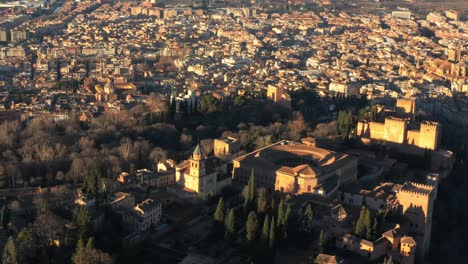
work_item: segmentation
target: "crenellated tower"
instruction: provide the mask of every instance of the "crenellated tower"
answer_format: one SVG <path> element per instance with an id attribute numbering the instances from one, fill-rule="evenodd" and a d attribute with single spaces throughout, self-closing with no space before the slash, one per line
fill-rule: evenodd
<path id="1" fill-rule="evenodd" d="M 435 195 L 434 190 L 434 186 L 418 183 L 410 182 L 406 182 L 398 192 L 397 194 L 397 198 L 402 210 L 402 213 L 406 218 L 408 220 L 404 227 L 406 231 L 411 232 L 418 243 L 417 253 L 421 257 L 426 253 L 429 248 L 432 225 L 432 214 Z"/>
<path id="2" fill-rule="evenodd" d="M 435 150 L 438 148 L 438 144 L 440 136 L 440 127 L 439 123 L 435 122 L 427 121 L 423 121 L 421 124 L 420 128 L 419 139 L 419 147 L 422 148 L 426 148 L 431 150 Z"/>
<path id="3" fill-rule="evenodd" d="M 385 120 L 385 126 L 384 137 L 386 141 L 403 144 L 404 142 L 405 144 L 406 137 L 407 125 L 407 121 L 404 119 L 393 117 L 387 117 Z"/>

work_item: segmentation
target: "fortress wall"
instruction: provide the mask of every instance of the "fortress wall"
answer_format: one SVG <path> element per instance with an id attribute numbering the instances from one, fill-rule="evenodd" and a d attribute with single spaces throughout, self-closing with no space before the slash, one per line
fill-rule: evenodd
<path id="1" fill-rule="evenodd" d="M 376 122 L 372 122 L 370 123 L 369 124 L 369 135 L 371 139 L 382 140 L 386 139 L 385 138 L 385 124 Z"/>
<path id="2" fill-rule="evenodd" d="M 425 148 L 433 150 L 437 149 L 440 135 L 440 128 L 438 124 L 439 123 L 428 122 L 425 122 L 421 123 L 420 131 L 419 142 L 418 146 L 421 148 Z"/>
<path id="3" fill-rule="evenodd" d="M 396 118 L 386 118 L 385 121 L 385 128 L 384 137 L 386 141 L 402 144 L 405 142 L 406 136 L 407 124 L 405 120 Z"/>
<path id="4" fill-rule="evenodd" d="M 415 130 L 408 130 L 406 140 L 409 145 L 419 146 L 419 144 L 420 132 Z"/>
<path id="5" fill-rule="evenodd" d="M 397 101 L 396 105 L 397 109 L 401 109 L 405 112 L 404 113 L 410 114 L 414 114 L 415 112 L 416 107 L 415 106 L 415 100 L 405 99 L 397 99 Z"/>
<path id="6" fill-rule="evenodd" d="M 357 124 L 356 131 L 356 135 L 360 137 L 369 137 L 369 123 L 365 122 L 358 122 Z"/>

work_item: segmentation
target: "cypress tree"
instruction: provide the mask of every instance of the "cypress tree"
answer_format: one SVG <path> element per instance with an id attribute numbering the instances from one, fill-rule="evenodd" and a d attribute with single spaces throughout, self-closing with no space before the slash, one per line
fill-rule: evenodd
<path id="1" fill-rule="evenodd" d="M 276 199 L 272 198 L 270 207 L 270 211 L 273 217 L 275 214 L 276 206 L 275 201 L 275 200 Z"/>
<path id="2" fill-rule="evenodd" d="M 368 209 L 366 209 L 366 213 L 364 217 L 364 221 L 365 231 L 366 239 L 370 240 L 371 238 L 372 240 L 372 224 L 371 211 Z"/>
<path id="3" fill-rule="evenodd" d="M 94 241 L 92 237 L 90 237 L 87 242 L 86 246 L 86 250 L 89 250 L 94 249 Z"/>
<path id="4" fill-rule="evenodd" d="M 352 114 L 351 112 L 347 112 L 345 118 L 345 134 L 344 136 L 348 137 L 351 130 L 353 121 L 352 118 L 353 120 Z"/>
<path id="5" fill-rule="evenodd" d="M 366 214 L 367 209 L 366 207 L 362 207 L 359 217 L 356 223 L 355 229 L 355 233 L 359 236 L 363 237 L 364 236 L 366 232 L 366 228 L 364 223 L 364 219 Z"/>
<path id="6" fill-rule="evenodd" d="M 272 218 L 270 225 L 269 240 L 269 247 L 272 248 L 274 247 L 275 239 L 275 219 L 273 215 Z"/>
<path id="7" fill-rule="evenodd" d="M 10 221 L 10 213 L 8 208 L 7 205 L 3 205 L 3 207 L 1 209 L 0 216 L 2 225 L 5 230 L 6 230 Z"/>
<path id="8" fill-rule="evenodd" d="M 5 245 L 2 257 L 2 264 L 16 264 L 18 263 L 17 259 L 17 255 L 16 248 L 13 238 L 10 236 L 7 241 L 6 245 Z"/>
<path id="9" fill-rule="evenodd" d="M 266 190 L 265 188 L 261 188 L 259 191 L 259 195 L 257 203 L 257 212 L 260 214 L 262 214 L 266 212 L 267 210 L 267 205 L 268 205 L 267 201 L 267 197 Z"/>
<path id="10" fill-rule="evenodd" d="M 244 202 L 244 216 L 249 210 L 249 205 L 250 203 L 248 198 L 250 195 L 249 196 L 249 191 L 250 189 L 248 185 L 247 187 L 247 191 Z M 250 180 L 249 183 L 250 185 Z"/>
<path id="11" fill-rule="evenodd" d="M 261 235 L 262 240 L 266 242 L 267 241 L 269 240 L 270 224 L 269 220 L 269 216 L 267 215 L 266 214 L 265 219 L 263 224 L 262 233 L 262 237 Z"/>
<path id="12" fill-rule="evenodd" d="M 338 131 L 341 135 L 343 132 L 343 113 L 341 110 L 338 114 L 337 121 L 337 125 Z"/>
<path id="13" fill-rule="evenodd" d="M 374 218 L 373 224 L 372 227 L 372 234 L 371 232 L 372 237 L 371 239 L 373 240 L 377 238 L 378 233 L 379 229 L 379 220 L 377 216 L 375 217 Z"/>
<path id="14" fill-rule="evenodd" d="M 90 218 L 89 213 L 87 207 L 83 206 L 79 206 L 74 209 L 73 214 L 73 222 L 76 228 L 77 235 L 78 239 L 84 239 L 87 235 L 89 228 L 90 222 Z"/>
<path id="15" fill-rule="evenodd" d="M 101 177 L 101 172 L 99 168 L 96 164 L 95 164 L 88 168 L 88 170 L 86 176 L 84 177 L 83 188 L 83 192 L 87 194 L 90 197 L 95 197 L 98 195 L 99 189 L 99 184 Z"/>
<path id="16" fill-rule="evenodd" d="M 313 227 L 313 213 L 311 204 L 308 204 L 306 207 L 303 218 L 303 221 L 304 229 L 308 231 L 311 231 Z"/>
<path id="17" fill-rule="evenodd" d="M 317 247 L 319 253 L 323 253 L 325 248 L 325 242 L 326 244 L 325 237 L 324 233 L 323 228 L 320 233 L 320 234 Z"/>
<path id="18" fill-rule="evenodd" d="M 247 241 L 252 241 L 256 239 L 258 228 L 258 220 L 255 212 L 253 211 L 251 211 L 248 216 L 246 224 L 246 237 Z"/>
<path id="19" fill-rule="evenodd" d="M 284 201 L 285 200 L 281 199 L 278 207 L 278 216 L 277 225 L 279 226 L 283 224 L 284 215 L 285 215 Z"/>
<path id="20" fill-rule="evenodd" d="M 249 201 L 252 202 L 255 198 L 255 178 L 254 169 L 252 169 L 251 174 L 249 181 Z"/>
<path id="21" fill-rule="evenodd" d="M 77 246 L 75 252 L 72 257 L 72 260 L 73 264 L 87 264 L 88 260 L 87 259 L 86 250 L 83 242 L 82 239 L 79 239 L 77 243 Z"/>
<path id="22" fill-rule="evenodd" d="M 222 197 L 220 197 L 218 203 L 216 210 L 213 216 L 215 221 L 218 222 L 223 223 L 224 219 L 224 202 Z"/>
<path id="23" fill-rule="evenodd" d="M 0 174 L 0 188 L 5 188 L 7 185 L 7 176 L 5 170 L 3 170 L 3 174 L 1 171 Z"/>
<path id="24" fill-rule="evenodd" d="M 225 238 L 226 240 L 230 240 L 233 236 L 235 233 L 235 216 L 234 209 L 230 208 L 232 209 L 230 209 L 225 221 Z"/>
<path id="25" fill-rule="evenodd" d="M 247 213 L 251 208 L 253 200 L 254 202 L 255 196 L 255 180 L 254 169 L 252 169 L 251 173 L 246 190 L 247 192 L 245 196 L 244 207 L 244 212 Z"/>
<path id="26" fill-rule="evenodd" d="M 292 213 L 292 208 L 290 204 L 288 204 L 286 208 L 286 209 L 283 220 L 282 221 L 282 230 L 283 240 L 287 240 L 288 238 L 289 221 L 291 217 Z"/>
<path id="27" fill-rule="evenodd" d="M 286 225 L 288 224 L 292 214 L 293 213 L 292 208 L 290 204 L 288 204 L 286 208 L 286 211 L 284 215 L 283 224 Z"/>
<path id="28" fill-rule="evenodd" d="M 33 235 L 27 228 L 23 228 L 19 233 L 16 242 L 17 246 L 18 260 L 19 263 L 31 263 L 33 258 L 36 256 L 36 252 L 37 250 L 35 241 Z"/>

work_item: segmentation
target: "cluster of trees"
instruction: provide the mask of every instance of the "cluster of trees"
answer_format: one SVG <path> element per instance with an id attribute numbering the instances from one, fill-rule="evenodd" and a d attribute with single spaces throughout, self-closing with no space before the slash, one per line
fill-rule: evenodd
<path id="1" fill-rule="evenodd" d="M 382 217 L 381 211 L 374 215 L 370 209 L 366 207 L 362 207 L 360 214 L 355 226 L 355 234 L 368 240 L 373 241 L 379 237 L 380 233 L 380 225 Z"/>
<path id="2" fill-rule="evenodd" d="M 38 242 L 35 234 L 26 228 L 25 227 L 18 235 L 16 239 L 9 237 L 3 251 L 1 262 L 3 264 L 12 264 L 35 263 L 41 262 L 45 263 L 50 261 L 44 258 L 45 252 L 40 252 L 40 249 L 36 243 Z M 76 250 L 71 259 L 71 263 L 76 264 L 107 264 L 114 263 L 110 255 L 95 248 L 93 242 L 93 238 L 89 238 L 85 247 L 82 239 L 78 240 Z"/>
<path id="3" fill-rule="evenodd" d="M 108 264 L 112 263 L 112 259 L 109 254 L 107 254 L 95 248 L 93 241 L 93 238 L 89 238 L 85 246 L 82 239 L 78 240 L 75 252 L 72 257 L 72 264 Z"/>
<path id="4" fill-rule="evenodd" d="M 122 128 L 125 123 L 132 123 L 132 119 L 125 120 L 119 115 L 105 114 L 93 121 L 89 130 L 83 130 L 74 120 L 65 121 L 65 135 L 57 134 L 56 125 L 50 116 L 38 117 L 23 126 L 8 122 L 3 123 L 0 127 L 0 152 L 4 158 L 0 164 L 0 187 L 7 187 L 50 186 L 65 183 L 82 183 L 88 174 L 87 168 L 99 166 L 102 178 L 115 178 L 120 172 L 143 168 L 154 168 L 157 162 L 166 158 L 168 154 L 166 147 L 178 148 L 180 142 L 188 142 L 179 140 L 185 133 L 180 134 L 174 126 L 163 124 L 159 124 L 142 129 L 126 127 Z M 191 141 L 187 147 L 191 147 Z"/>
<path id="5" fill-rule="evenodd" d="M 186 158 L 197 137 L 201 139 L 220 137 L 224 132 L 232 131 L 240 138 L 243 149 L 250 150 L 281 139 L 298 140 L 302 137 L 308 135 L 320 116 L 331 114 L 331 104 L 337 109 L 350 109 L 366 105 L 362 98 L 336 96 L 321 97 L 312 89 L 301 89 L 291 93 L 292 99 L 292 113 L 259 96 L 237 96 L 234 100 L 221 102 L 209 94 L 202 96 L 196 105 L 180 105 L 180 110 L 185 113 L 176 121 L 176 103 L 161 94 L 150 93 L 145 102 L 136 104 L 128 110 L 108 111 L 98 117 L 82 121 L 76 116 L 58 123 L 50 115 L 36 116 L 33 120 L 26 122 L 5 122 L 0 125 L 0 150 L 3 160 L 0 164 L 0 187 L 47 186 L 59 184 L 66 182 L 81 183 L 86 175 L 76 168 L 86 168 L 99 157 L 107 168 L 103 173 L 103 178 L 113 178 L 122 171 L 154 166 L 155 157 L 160 155 L 149 155 L 154 151 L 165 152 L 164 156 L 170 155 L 176 159 Z M 348 118 L 338 118 L 338 133 L 348 134 L 351 126 Z M 333 125 L 317 127 L 319 134 L 327 136 L 337 134 Z M 58 85 L 75 85 L 73 81 L 69 83 L 58 83 Z"/>
<path id="6" fill-rule="evenodd" d="M 36 116 L 33 120 L 26 122 L 8 121 L 0 124 L 0 152 L 3 158 L 0 164 L 0 187 L 51 186 L 64 183 L 82 183 L 87 174 L 82 168 L 92 167 L 99 160 L 98 168 L 103 166 L 101 178 L 115 178 L 120 172 L 143 168 L 153 168 L 157 161 L 169 155 L 177 160 L 187 158 L 196 138 L 202 139 L 219 137 L 228 132 L 240 139 L 243 149 L 250 150 L 283 139 L 298 140 L 311 132 L 310 125 L 315 124 L 317 118 L 316 113 L 327 113 L 329 103 L 342 107 L 354 104 L 354 99 L 321 98 L 312 90 L 301 90 L 293 93 L 293 113 L 282 109 L 270 102 L 257 97 L 239 96 L 233 101 L 220 102 L 211 95 L 201 96 L 198 109 L 193 106 L 186 106 L 194 109 L 189 116 L 182 116 L 180 120 L 175 120 L 175 102 L 169 102 L 166 97 L 154 93 L 150 94 L 144 104 L 137 104 L 129 110 L 107 111 L 98 117 L 80 121 L 78 116 L 57 123 L 51 115 Z M 345 135 L 350 129 L 351 125 L 347 118 L 339 118 L 337 131 Z M 336 134 L 333 124 L 326 127 L 320 125 L 319 130 L 326 128 L 326 132 L 317 132 L 326 136 Z M 325 111 L 317 112 L 317 108 Z"/>
<path id="7" fill-rule="evenodd" d="M 360 121 L 365 121 L 369 122 L 376 121 L 377 117 L 377 114 L 378 110 L 376 105 L 370 105 L 359 110 L 357 119 Z"/>
<path id="8" fill-rule="evenodd" d="M 243 210 L 232 208 L 226 209 L 223 197 L 219 198 L 218 204 L 213 216 L 214 222 L 214 228 L 216 233 L 223 233 L 226 240 L 231 242 L 235 238 L 241 239 L 254 259 L 259 253 L 270 255 L 272 250 L 280 249 L 291 245 L 295 245 L 302 248 L 306 247 L 314 240 L 313 237 L 318 234 L 318 230 L 315 230 L 313 221 L 314 217 L 312 207 L 309 203 L 303 210 L 298 211 L 294 210 L 291 204 L 282 199 L 277 203 L 275 197 L 267 192 L 266 188 L 256 188 L 255 183 L 255 172 L 252 170 L 248 183 L 243 192 L 244 199 Z M 317 248 L 323 248 L 325 245 L 325 238 L 323 234 L 317 241 Z M 245 230 L 245 237 L 239 236 L 242 230 Z"/>
<path id="9" fill-rule="evenodd" d="M 200 101 L 200 111 L 207 113 L 212 113 L 217 111 L 218 109 L 219 102 L 214 96 L 210 94 L 210 95 L 203 96 Z"/>
<path id="10" fill-rule="evenodd" d="M 3 251 L 2 258 L 2 264 L 30 263 L 37 263 L 38 260 L 43 260 L 48 259 L 44 256 L 45 252 L 44 251 L 40 252 L 43 248 L 37 243 L 40 243 L 38 236 L 29 229 L 25 228 L 19 232 L 17 237 L 15 240 L 11 235 L 8 239 Z"/>
<path id="11" fill-rule="evenodd" d="M 345 139 L 350 137 L 350 135 L 352 131 L 355 126 L 355 119 L 351 111 L 341 111 L 338 113 L 337 122 L 337 127 L 338 131 Z"/>
<path id="12" fill-rule="evenodd" d="M 97 264 L 112 263 L 112 259 L 110 255 L 95 247 L 92 236 L 98 234 L 91 224 L 92 220 L 92 214 L 86 206 L 76 206 L 71 216 L 67 216 L 67 212 L 60 209 L 65 196 L 70 194 L 63 193 L 39 195 L 34 198 L 34 214 L 30 215 L 27 213 L 23 216 L 30 223 L 17 234 L 10 236 L 3 252 L 2 264 L 19 263 L 80 263 Z M 71 217 L 71 224 L 66 227 L 64 222 Z M 104 222 L 108 222 L 108 217 L 105 213 Z M 100 241 L 106 237 L 98 235 Z M 118 229 L 111 232 L 119 233 Z M 4 222 L 8 218 L 5 214 Z M 86 246 L 82 245 L 87 241 Z M 4 228 L 6 232 L 6 225 Z"/>

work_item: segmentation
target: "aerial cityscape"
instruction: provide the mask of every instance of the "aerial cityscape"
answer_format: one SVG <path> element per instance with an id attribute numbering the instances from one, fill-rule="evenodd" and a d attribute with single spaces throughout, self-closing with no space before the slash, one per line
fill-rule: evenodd
<path id="1" fill-rule="evenodd" d="M 96 0 L 1 0 L 0 9 L 0 264 L 59 263 L 84 264 L 156 263 L 161 264 L 255 264 L 260 263 L 327 264 L 346 263 L 407 264 L 468 263 L 468 168 L 466 164 L 468 135 L 468 1 L 464 0 L 194 0 Z"/>

